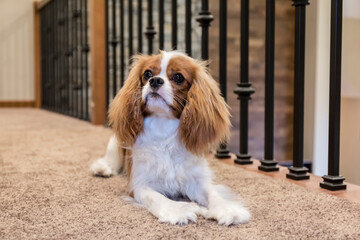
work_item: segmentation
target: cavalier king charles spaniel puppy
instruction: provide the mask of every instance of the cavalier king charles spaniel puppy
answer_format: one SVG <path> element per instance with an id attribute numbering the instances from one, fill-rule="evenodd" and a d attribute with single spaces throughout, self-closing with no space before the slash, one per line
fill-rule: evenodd
<path id="1" fill-rule="evenodd" d="M 218 224 L 228 225 L 248 222 L 250 218 L 250 213 L 235 196 L 223 185 L 214 185 L 212 173 L 205 157 L 209 150 L 228 138 L 230 124 L 228 107 L 220 93 L 218 86 L 207 70 L 206 63 L 195 60 L 178 51 L 162 52 L 149 56 L 141 55 L 133 57 L 133 64 L 127 80 L 112 102 L 109 109 L 109 122 L 115 134 L 109 141 L 105 156 L 99 159 L 92 164 L 90 169 L 93 175 L 107 177 L 118 174 L 123 171 L 128 174 L 128 193 L 135 201 L 143 206 L 162 222 L 181 225 L 196 221 L 198 215 L 217 220 Z"/>

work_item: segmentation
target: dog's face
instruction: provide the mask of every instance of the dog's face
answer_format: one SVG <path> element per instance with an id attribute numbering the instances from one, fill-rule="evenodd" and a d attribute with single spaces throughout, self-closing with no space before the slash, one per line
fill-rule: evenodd
<path id="1" fill-rule="evenodd" d="M 227 106 L 220 94 L 217 84 L 209 74 L 205 66 L 204 62 L 197 61 L 179 52 L 173 51 L 171 52 L 162 52 L 158 55 L 146 56 L 136 56 L 134 59 L 134 64 L 131 70 L 123 88 L 119 92 L 110 106 L 109 119 L 116 133 L 120 143 L 127 146 L 131 146 L 143 129 L 143 119 L 147 116 L 152 115 L 160 117 L 172 118 L 176 118 L 180 120 L 178 132 L 182 141 L 188 150 L 196 154 L 200 154 L 206 151 L 210 147 L 222 140 L 226 140 L 228 136 L 230 123 Z"/>
<path id="2" fill-rule="evenodd" d="M 176 52 L 165 53 L 165 52 L 160 55 L 152 56 L 150 60 L 143 65 L 141 80 L 142 92 L 142 98 L 145 109 L 148 114 L 158 114 L 170 117 L 180 118 L 182 112 L 186 104 L 189 90 L 192 85 L 195 71 L 197 71 L 198 65 L 188 57 Z"/>

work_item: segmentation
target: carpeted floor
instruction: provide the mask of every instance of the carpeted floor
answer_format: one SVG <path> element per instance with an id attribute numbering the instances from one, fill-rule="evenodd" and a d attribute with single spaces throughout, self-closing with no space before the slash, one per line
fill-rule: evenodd
<path id="1" fill-rule="evenodd" d="M 216 161 L 211 164 L 217 176 L 217 182 L 230 186 L 243 198 L 251 210 L 253 218 L 249 224 L 226 227 L 200 217 L 196 223 L 184 226 L 175 226 L 160 223 L 143 208 L 126 203 L 121 197 L 127 180 L 123 176 L 117 176 L 109 179 L 92 177 L 87 169 L 92 161 L 103 154 L 111 131 L 102 127 L 96 127 L 86 122 L 42 110 L 26 109 L 0 109 L 0 239 L 159 239 L 360 239 L 360 205 L 330 195 L 312 192 L 288 182 L 277 180 L 255 173 L 232 167 Z"/>

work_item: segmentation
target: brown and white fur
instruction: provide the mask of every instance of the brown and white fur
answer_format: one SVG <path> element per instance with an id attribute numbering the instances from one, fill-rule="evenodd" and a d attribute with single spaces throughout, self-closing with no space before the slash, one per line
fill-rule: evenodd
<path id="1" fill-rule="evenodd" d="M 129 179 L 128 191 L 135 201 L 141 204 L 162 222 L 168 222 L 172 224 L 184 224 L 197 221 L 197 214 L 217 220 L 219 224 L 229 225 L 248 222 L 250 218 L 250 213 L 225 186 L 212 184 L 212 173 L 204 156 L 209 150 L 220 142 L 228 138 L 230 124 L 228 107 L 221 96 L 217 84 L 207 71 L 206 63 L 195 60 L 178 51 L 167 52 L 163 51 L 157 55 L 147 56 L 141 55 L 134 57 L 133 65 L 128 78 L 110 106 L 109 119 L 115 134 L 110 140 L 107 148 L 106 155 L 93 163 L 90 169 L 93 174 L 99 176 L 109 176 L 118 174 L 122 170 L 126 171 Z M 191 201 L 175 201 L 184 198 Z"/>

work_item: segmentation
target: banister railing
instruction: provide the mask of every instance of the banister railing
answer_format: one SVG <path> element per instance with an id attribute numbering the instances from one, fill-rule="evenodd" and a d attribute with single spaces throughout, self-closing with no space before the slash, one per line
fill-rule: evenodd
<path id="1" fill-rule="evenodd" d="M 286 176 L 291 179 L 298 180 L 302 180 L 309 179 L 308 170 L 304 165 L 303 157 L 304 147 L 304 83 L 305 61 L 305 17 L 306 7 L 309 3 L 308 0 L 296 0 L 292 2 L 295 7 L 295 37 L 294 72 L 294 103 L 293 148 L 293 166 L 289 167 L 289 172 Z"/>
<path id="2" fill-rule="evenodd" d="M 328 155 L 328 175 L 323 176 L 324 181 L 319 185 L 323 188 L 331 190 L 339 190 L 346 189 L 346 185 L 342 182 L 346 179 L 339 175 L 340 157 L 340 114 L 341 92 L 341 71 L 342 49 L 342 24 L 343 0 L 331 0 L 331 30 L 330 53 L 330 86 L 329 109 L 329 132 Z"/>
<path id="3" fill-rule="evenodd" d="M 39 4 L 41 33 L 41 56 L 42 102 L 42 107 L 48 110 L 57 112 L 89 121 L 89 87 L 88 58 L 89 46 L 88 41 L 87 0 L 78 0 L 74 1 L 66 0 L 54 0 Z"/>
<path id="4" fill-rule="evenodd" d="M 185 7 L 182 11 L 178 6 L 180 1 L 148 0 L 127 1 L 121 0 L 90 0 L 90 38 L 93 45 L 91 55 L 92 66 L 89 70 L 87 58 L 89 49 L 87 42 L 87 0 L 52 0 L 41 6 L 42 65 L 43 107 L 47 109 L 89 120 L 89 91 L 92 96 L 91 108 L 92 116 L 103 115 L 95 121 L 91 119 L 94 123 L 104 123 L 106 107 L 124 83 L 131 54 L 136 53 L 157 53 L 157 47 L 165 50 L 178 49 L 192 55 L 196 49 L 194 42 L 200 42 L 201 59 L 209 59 L 209 32 L 210 24 L 214 18 L 209 10 L 209 0 L 196 1 L 184 0 Z M 341 76 L 342 0 L 332 0 L 331 36 L 329 146 L 329 170 L 320 186 L 330 190 L 345 189 L 344 178 L 339 175 L 340 90 Z M 293 163 L 286 177 L 296 180 L 309 180 L 308 169 L 304 167 L 303 153 L 304 149 L 304 104 L 305 24 L 305 12 L 310 0 L 292 0 L 295 11 L 294 86 L 294 120 Z M 275 171 L 279 169 L 274 154 L 274 94 L 275 71 L 274 67 L 275 35 L 275 0 L 267 0 L 266 5 L 265 75 L 264 83 L 265 87 L 265 139 L 264 156 L 259 167 L 260 171 Z M 239 151 L 234 163 L 243 164 L 252 164 L 251 154 L 248 150 L 248 135 L 249 101 L 255 91 L 249 81 L 249 0 L 241 0 L 241 23 L 240 27 L 241 37 L 241 55 L 240 80 L 234 91 L 240 101 L 240 136 Z M 227 100 L 226 90 L 228 86 L 227 77 L 227 1 L 219 1 L 220 24 L 219 29 L 219 82 L 222 95 Z M 226 144 L 219 146 L 215 157 L 226 158 L 230 157 Z M 192 37 L 192 22 L 195 18 L 199 25 L 198 29 L 201 34 L 198 40 Z M 184 24 L 185 29 L 183 46 L 179 41 L 179 24 Z M 168 13 L 172 15 L 169 28 L 165 28 L 165 17 Z M 199 10 L 192 13 L 192 4 L 197 4 Z M 105 70 L 99 76 L 99 71 L 95 71 L 95 66 Z M 91 88 L 89 90 L 88 75 L 91 71 Z M 165 48 L 168 40 L 172 49 Z M 183 13 L 184 19 L 179 19 L 179 13 Z M 170 11 L 165 11 L 165 6 L 170 7 Z M 167 38 L 168 33 L 171 37 Z"/>

